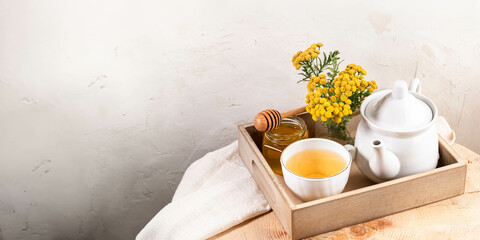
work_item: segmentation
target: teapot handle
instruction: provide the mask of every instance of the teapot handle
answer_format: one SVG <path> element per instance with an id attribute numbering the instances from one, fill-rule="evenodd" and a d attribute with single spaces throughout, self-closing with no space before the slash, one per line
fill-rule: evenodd
<path id="1" fill-rule="evenodd" d="M 451 128 L 446 119 L 442 116 L 438 116 L 436 123 L 436 127 L 439 135 L 450 145 L 451 145 L 455 142 L 456 138 L 456 136 L 455 131 Z"/>
<path id="2" fill-rule="evenodd" d="M 421 94 L 421 81 L 417 78 L 415 78 L 410 82 L 409 91 L 415 92 L 419 94 Z"/>

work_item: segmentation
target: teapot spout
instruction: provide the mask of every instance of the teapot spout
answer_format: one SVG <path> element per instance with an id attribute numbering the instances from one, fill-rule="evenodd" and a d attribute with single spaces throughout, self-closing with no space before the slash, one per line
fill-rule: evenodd
<path id="1" fill-rule="evenodd" d="M 369 165 L 371 170 L 375 176 L 381 179 L 385 179 L 386 180 L 395 178 L 398 174 L 400 170 L 400 162 L 397 156 L 392 152 L 386 148 L 382 141 L 378 140 L 372 140 L 372 147 L 374 151 L 374 155 L 373 159 L 369 159 Z"/>

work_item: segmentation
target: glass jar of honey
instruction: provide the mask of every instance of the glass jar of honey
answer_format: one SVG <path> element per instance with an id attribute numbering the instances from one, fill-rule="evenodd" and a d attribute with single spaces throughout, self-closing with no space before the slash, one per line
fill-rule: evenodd
<path id="1" fill-rule="evenodd" d="M 282 175 L 283 177 L 282 170 L 280 160 L 281 153 L 287 146 L 296 141 L 303 139 L 308 138 L 308 131 L 305 122 L 300 118 L 296 116 L 291 117 L 283 118 L 281 123 L 276 129 L 264 133 L 263 140 L 262 149 L 262 153 L 267 162 L 275 174 Z"/>

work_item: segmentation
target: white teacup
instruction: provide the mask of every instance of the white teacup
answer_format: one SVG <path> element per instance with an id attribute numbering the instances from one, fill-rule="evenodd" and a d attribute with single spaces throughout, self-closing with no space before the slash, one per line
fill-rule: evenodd
<path id="1" fill-rule="evenodd" d="M 284 179 L 288 187 L 300 198 L 305 201 L 309 201 L 337 194 L 342 192 L 348 180 L 352 161 L 355 156 L 355 148 L 351 145 L 347 145 L 343 146 L 336 142 L 330 140 L 319 138 L 311 138 L 295 142 L 287 147 L 282 153 L 280 158 Z M 300 176 L 290 171 L 286 166 L 286 162 L 295 154 L 308 149 L 323 149 L 332 151 L 340 155 L 346 163 L 346 167 L 340 172 L 333 176 L 322 178 L 308 178 Z"/>

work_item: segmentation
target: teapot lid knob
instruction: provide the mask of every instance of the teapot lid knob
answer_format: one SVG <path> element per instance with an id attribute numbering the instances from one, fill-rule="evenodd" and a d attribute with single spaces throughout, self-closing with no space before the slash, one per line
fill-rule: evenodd
<path id="1" fill-rule="evenodd" d="M 397 80 L 396 82 L 395 80 L 394 86 L 392 90 L 392 97 L 395 99 L 403 99 L 407 97 L 408 93 L 408 87 L 406 82 L 401 80 Z"/>

